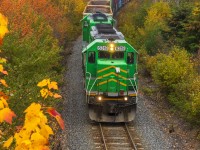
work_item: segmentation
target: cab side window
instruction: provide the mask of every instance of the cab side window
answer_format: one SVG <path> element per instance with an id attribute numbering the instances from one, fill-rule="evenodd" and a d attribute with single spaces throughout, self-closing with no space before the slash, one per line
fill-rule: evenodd
<path id="1" fill-rule="evenodd" d="M 95 52 L 89 52 L 88 55 L 88 62 L 91 63 L 95 63 Z"/>
<path id="2" fill-rule="evenodd" d="M 134 53 L 133 52 L 129 52 L 128 54 L 127 52 L 127 64 L 134 64 Z"/>

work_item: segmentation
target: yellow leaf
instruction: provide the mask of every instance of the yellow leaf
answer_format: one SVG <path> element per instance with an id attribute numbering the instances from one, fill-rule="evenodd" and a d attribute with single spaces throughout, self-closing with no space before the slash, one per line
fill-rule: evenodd
<path id="1" fill-rule="evenodd" d="M 0 72 L 4 71 L 2 70 L 4 69 L 2 64 L 0 64 Z"/>
<path id="2" fill-rule="evenodd" d="M 6 148 L 10 147 L 10 146 L 13 141 L 13 136 L 11 136 L 3 145 L 3 147 L 7 147 Z"/>
<path id="3" fill-rule="evenodd" d="M 43 98 L 47 98 L 49 94 L 49 93 L 48 89 L 46 89 L 44 88 L 40 90 L 41 95 Z"/>
<path id="4" fill-rule="evenodd" d="M 3 109 L 4 107 L 4 105 L 2 101 L 0 101 L 0 109 Z"/>
<path id="5" fill-rule="evenodd" d="M 37 133 L 33 133 L 31 136 L 31 141 L 35 142 L 34 143 L 34 144 L 39 145 L 44 145 L 48 143 L 46 142 L 48 142 L 46 138 L 43 137 L 40 133 L 36 132 Z"/>
<path id="6" fill-rule="evenodd" d="M 54 134 L 50 126 L 49 125 L 45 125 L 41 127 L 41 132 L 40 130 L 41 135 L 42 135 L 47 139 L 49 139 L 49 135 L 53 135 Z"/>
<path id="7" fill-rule="evenodd" d="M 39 87 L 43 87 L 48 85 L 49 83 L 50 85 L 50 79 L 45 79 L 43 80 L 36 85 Z"/>
<path id="8" fill-rule="evenodd" d="M 2 38 L 4 37 L 7 32 L 8 34 L 8 31 L 7 26 L 8 22 L 7 18 L 0 13 L 0 39 L 4 39 Z"/>
<path id="9" fill-rule="evenodd" d="M 8 108 L 8 104 L 6 100 L 2 97 L 1 96 L 1 100 L 6 108 L 7 106 Z"/>
<path id="10" fill-rule="evenodd" d="M 6 87 L 8 87 L 8 86 L 5 80 L 4 79 L 0 79 L 0 81 L 2 84 L 3 85 Z"/>
<path id="11" fill-rule="evenodd" d="M 4 70 L 3 64 L 2 66 L 0 63 L 0 72 L 2 72 L 4 74 L 8 75 L 8 72 Z"/>
<path id="12" fill-rule="evenodd" d="M 39 104 L 33 103 L 23 112 L 28 113 L 30 113 L 39 112 L 41 108 L 41 105 Z"/>
<path id="13" fill-rule="evenodd" d="M 2 108 L 8 107 L 7 101 L 2 97 L 0 99 L 0 109 L 4 109 Z"/>
<path id="14" fill-rule="evenodd" d="M 22 143 L 22 144 L 29 145 L 31 144 L 31 141 L 29 140 L 24 140 Z"/>
<path id="15" fill-rule="evenodd" d="M 49 85 L 48 83 L 48 87 L 49 89 L 53 89 L 58 90 L 57 82 L 51 82 Z"/>
<path id="16" fill-rule="evenodd" d="M 0 63 L 6 63 L 7 60 L 4 58 L 0 58 Z"/>

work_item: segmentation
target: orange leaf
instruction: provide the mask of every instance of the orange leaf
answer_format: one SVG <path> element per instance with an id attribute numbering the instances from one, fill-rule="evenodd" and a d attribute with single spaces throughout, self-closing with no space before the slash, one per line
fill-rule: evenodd
<path id="1" fill-rule="evenodd" d="M 62 96 L 56 93 L 54 94 L 54 98 L 62 98 Z"/>
<path id="2" fill-rule="evenodd" d="M 9 87 L 8 86 L 5 80 L 4 79 L 0 79 L 0 81 L 5 87 Z"/>
<path id="3" fill-rule="evenodd" d="M 4 93 L 0 91 L 0 97 L 2 97 L 6 100 L 8 100 L 9 97 Z"/>
<path id="4" fill-rule="evenodd" d="M 56 116 L 56 119 L 60 126 L 63 131 L 64 129 L 64 122 L 62 118 L 60 117 L 62 116 Z"/>
<path id="5" fill-rule="evenodd" d="M 0 113 L 0 122 L 5 121 L 10 124 L 12 124 L 12 118 L 17 116 L 15 114 L 15 113 L 8 108 L 5 108 L 1 110 Z"/>
<path id="6" fill-rule="evenodd" d="M 48 94 L 51 98 L 53 95 L 54 94 L 50 91 L 48 91 Z"/>
<path id="7" fill-rule="evenodd" d="M 8 75 L 8 72 L 4 70 L 1 72 L 6 75 Z"/>

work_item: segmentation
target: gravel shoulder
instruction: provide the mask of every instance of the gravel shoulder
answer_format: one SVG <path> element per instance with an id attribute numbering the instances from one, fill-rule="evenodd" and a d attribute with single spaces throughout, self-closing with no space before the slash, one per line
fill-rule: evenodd
<path id="1" fill-rule="evenodd" d="M 141 138 L 146 145 L 146 149 L 153 150 L 196 150 L 200 149 L 200 141 L 198 141 L 196 137 L 199 130 L 198 128 L 192 128 L 190 124 L 186 122 L 182 119 L 177 114 L 173 112 L 169 104 L 165 100 L 165 99 L 160 92 L 155 93 L 152 96 L 146 95 L 142 92 L 140 92 L 137 115 L 135 123 L 136 129 Z M 140 91 L 145 87 L 154 88 L 150 80 L 142 77 L 140 79 Z"/>
<path id="2" fill-rule="evenodd" d="M 82 37 L 80 37 L 74 42 L 73 46 L 74 45 L 70 55 L 66 58 L 67 60 L 67 70 L 64 79 L 65 85 L 63 91 L 64 102 L 62 108 L 63 106 L 63 110 L 62 115 L 64 119 L 66 128 L 65 129 L 62 133 L 61 136 L 61 144 L 60 146 L 62 150 L 87 150 L 94 149 L 91 133 L 91 126 L 88 119 L 87 107 L 85 102 L 85 98 L 83 84 L 83 79 L 82 64 L 81 60 L 82 42 Z"/>

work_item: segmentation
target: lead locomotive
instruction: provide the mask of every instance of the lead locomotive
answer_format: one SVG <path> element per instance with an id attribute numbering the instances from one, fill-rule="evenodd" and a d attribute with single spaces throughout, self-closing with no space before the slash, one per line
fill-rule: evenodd
<path id="1" fill-rule="evenodd" d="M 99 122 L 129 122 L 134 120 L 136 111 L 137 103 L 138 80 L 137 79 L 137 59 L 138 53 L 129 43 L 125 41 L 123 34 L 114 28 L 115 21 L 109 13 L 105 13 L 97 12 L 95 13 L 90 13 L 84 16 L 82 20 L 83 42 L 82 58 L 84 75 L 85 79 L 84 84 L 85 82 L 86 101 L 88 105 L 89 111 L 89 115 L 90 119 Z"/>

